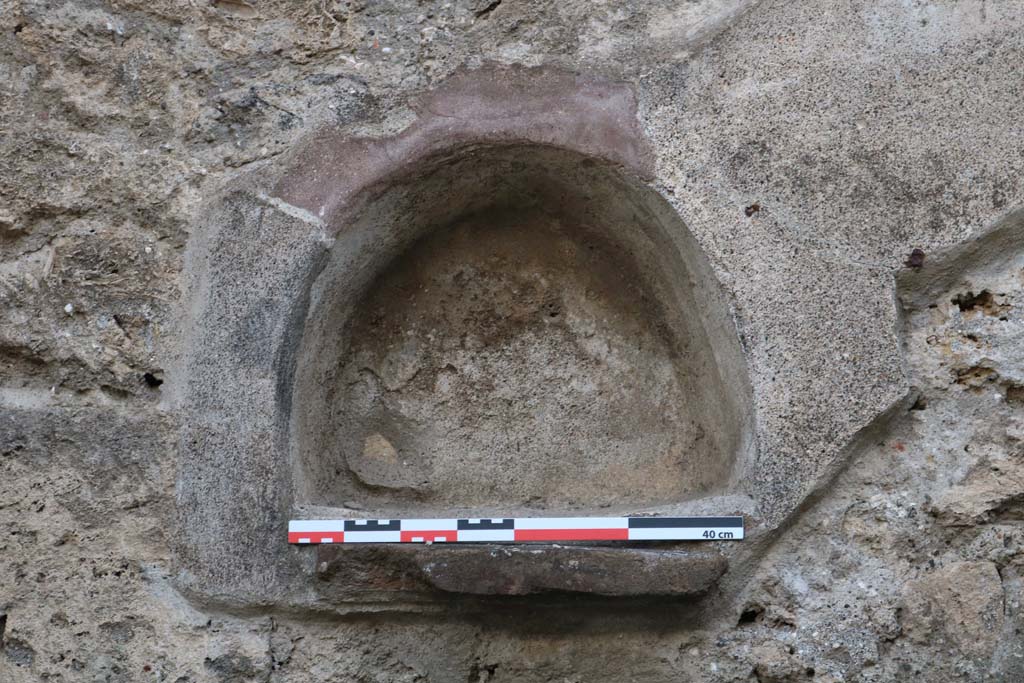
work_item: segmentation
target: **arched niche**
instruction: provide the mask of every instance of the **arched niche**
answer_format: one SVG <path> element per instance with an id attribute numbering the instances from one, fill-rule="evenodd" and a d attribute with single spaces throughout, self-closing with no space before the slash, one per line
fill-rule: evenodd
<path id="1" fill-rule="evenodd" d="M 554 70 L 493 66 L 459 73 L 415 104 L 416 119 L 398 135 L 369 138 L 331 129 L 313 133 L 280 161 L 238 179 L 210 202 L 189 243 L 182 310 L 183 349 L 168 383 L 181 423 L 177 485 L 176 584 L 195 600 L 240 609 L 419 610 L 446 605 L 446 591 L 486 595 L 507 590 L 608 595 L 692 597 L 704 593 L 720 578 L 740 544 L 718 547 L 532 548 L 516 553 L 515 576 L 495 587 L 495 569 L 512 550 L 473 547 L 294 547 L 287 545 L 287 521 L 294 518 L 602 513 L 753 514 L 757 503 L 744 492 L 755 448 L 749 381 L 730 307 L 702 251 L 673 207 L 654 189 L 651 153 L 639 128 L 633 91 L 625 84 Z"/>
<path id="2" fill-rule="evenodd" d="M 350 505 L 385 516 L 429 515 L 454 510 L 502 513 L 525 509 L 556 511 L 648 509 L 728 491 L 749 448 L 750 410 L 743 359 L 725 300 L 706 261 L 676 213 L 658 193 L 615 164 L 553 145 L 472 144 L 427 156 L 378 187 L 337 237 L 313 288 L 296 364 L 292 405 L 292 439 L 297 501 L 318 506 Z"/>

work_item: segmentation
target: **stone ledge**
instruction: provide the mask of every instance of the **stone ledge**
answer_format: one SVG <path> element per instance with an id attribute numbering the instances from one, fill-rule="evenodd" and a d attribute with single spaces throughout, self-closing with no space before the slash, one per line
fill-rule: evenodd
<path id="1" fill-rule="evenodd" d="M 652 596 L 695 597 L 708 591 L 726 571 L 729 562 L 721 554 L 705 550 L 636 548 L 543 544 L 516 546 L 482 544 L 462 547 L 431 545 L 380 545 L 356 546 L 324 545 L 317 548 L 317 581 L 324 597 L 354 596 L 365 591 L 433 592 L 479 596 L 521 596 L 544 593 L 584 594 L 613 597 L 648 597 Z"/>

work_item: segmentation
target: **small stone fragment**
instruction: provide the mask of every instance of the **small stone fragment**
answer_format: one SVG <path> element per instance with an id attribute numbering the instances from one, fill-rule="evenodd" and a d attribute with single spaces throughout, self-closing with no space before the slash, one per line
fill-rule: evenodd
<path id="1" fill-rule="evenodd" d="M 752 657 L 757 680 L 761 683 L 788 683 L 802 680 L 806 667 L 798 658 L 791 653 L 789 648 L 782 643 L 776 641 L 762 644 L 752 649 Z"/>
<path id="2" fill-rule="evenodd" d="M 363 450 L 363 457 L 367 459 L 394 464 L 398 461 L 397 452 L 391 443 L 382 435 L 378 433 L 374 433 L 365 438 Z"/>
<path id="3" fill-rule="evenodd" d="M 934 648 L 942 641 L 961 652 L 963 656 L 982 660 L 990 656 L 1000 642 L 1003 613 L 1003 591 L 1000 577 L 994 563 L 968 561 L 952 563 L 905 585 L 901 602 L 902 614 L 901 623 L 903 634 L 914 642 Z"/>
<path id="4" fill-rule="evenodd" d="M 989 517 L 996 511 L 1020 498 L 1024 495 L 1024 465 L 1019 460 L 1009 459 L 1001 463 L 998 471 L 988 467 L 973 472 L 961 483 L 948 489 L 935 499 L 932 508 L 939 522 L 947 526 L 969 526 L 990 521 Z"/>
<path id="5" fill-rule="evenodd" d="M 904 262 L 904 265 L 910 268 L 917 270 L 923 267 L 925 259 L 925 252 L 919 248 L 913 249 Z"/>

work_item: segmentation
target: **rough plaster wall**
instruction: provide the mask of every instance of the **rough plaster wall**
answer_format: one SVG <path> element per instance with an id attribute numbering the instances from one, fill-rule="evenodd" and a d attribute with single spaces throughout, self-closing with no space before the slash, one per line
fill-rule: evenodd
<path id="1" fill-rule="evenodd" d="M 0 6 L 0 565 L 0 681 L 329 681 L 760 681 L 1023 680 L 1022 595 L 1021 315 L 1020 266 L 976 269 L 901 322 L 892 303 L 892 279 L 913 247 L 931 253 L 980 233 L 1022 201 L 1024 5 L 1008 0 L 893 0 L 881 2 L 487 2 L 242 2 L 6 2 Z M 757 377 L 793 372 L 803 380 L 799 396 L 763 394 L 762 414 L 823 425 L 821 443 L 841 441 L 873 419 L 871 430 L 850 448 L 850 466 L 796 517 L 745 584 L 726 587 L 718 619 L 699 624 L 637 616 L 524 624 L 498 613 L 487 619 L 357 618 L 312 621 L 300 615 L 208 615 L 185 603 L 169 585 L 176 419 L 172 406 L 178 272 L 200 202 L 236 174 L 272 161 L 303 133 L 325 122 L 378 133 L 399 130 L 409 121 L 406 96 L 482 59 L 589 69 L 637 84 L 645 127 L 658 149 L 659 175 L 735 299 L 742 325 L 746 306 L 771 306 L 774 312 L 741 331 Z M 864 317 L 836 320 L 824 284 L 842 285 L 837 296 L 863 302 Z M 922 400 L 878 418 L 911 384 L 921 387 Z M 775 484 L 803 486 L 808 475 L 796 462 Z M 814 367 L 793 366 L 794 348 L 820 350 Z M 815 449 L 819 443 L 789 444 L 784 423 L 769 448 Z"/>

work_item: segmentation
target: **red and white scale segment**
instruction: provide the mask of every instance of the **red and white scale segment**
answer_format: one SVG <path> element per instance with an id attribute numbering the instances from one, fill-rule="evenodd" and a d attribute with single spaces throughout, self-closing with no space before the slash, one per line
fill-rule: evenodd
<path id="1" fill-rule="evenodd" d="M 293 544 L 490 542 L 703 540 L 741 540 L 744 536 L 743 518 L 739 516 L 721 517 L 594 517 L 419 519 L 385 520 L 294 520 L 289 522 L 288 541 Z"/>

